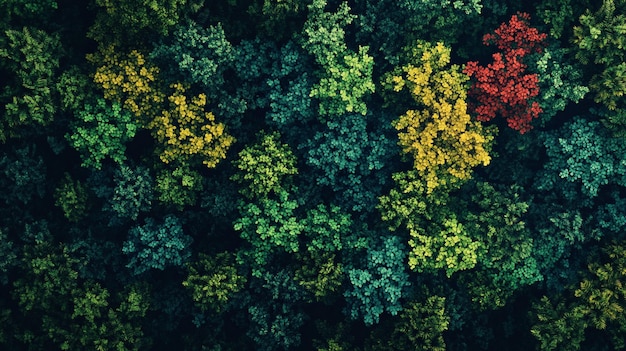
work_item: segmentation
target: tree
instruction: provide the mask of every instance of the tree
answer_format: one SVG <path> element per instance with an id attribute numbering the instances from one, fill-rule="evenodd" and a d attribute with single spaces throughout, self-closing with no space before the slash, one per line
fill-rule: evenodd
<path id="1" fill-rule="evenodd" d="M 582 193 L 591 199 L 598 196 L 601 187 L 610 183 L 626 187 L 626 165 L 624 161 L 624 146 L 622 141 L 609 135 L 599 122 L 591 121 L 577 117 L 565 125 L 558 131 L 547 133 L 544 142 L 549 159 L 544 167 L 546 171 L 537 181 L 540 189 L 552 186 L 563 180 L 581 185 Z"/>
<path id="2" fill-rule="evenodd" d="M 195 204 L 197 199 L 197 193 L 201 191 L 203 187 L 202 182 L 202 177 L 199 172 L 187 166 L 181 166 L 174 169 L 162 169 L 157 173 L 156 180 L 155 189 L 158 196 L 158 200 L 164 204 L 171 205 L 180 210 L 185 206 Z"/>
<path id="3" fill-rule="evenodd" d="M 359 113 L 363 115 L 367 112 L 366 104 L 361 99 L 367 95 L 374 92 L 375 86 L 372 81 L 373 63 L 373 58 L 367 54 L 368 47 L 359 47 L 358 52 L 350 51 L 345 42 L 345 32 L 343 28 L 352 22 L 355 16 L 349 14 L 350 9 L 346 2 L 341 3 L 336 13 L 324 12 L 327 0 L 314 0 L 309 6 L 309 15 L 302 31 L 304 36 L 301 40 L 302 47 L 314 56 L 321 69 L 318 74 L 319 82 L 313 86 L 309 96 L 320 99 L 319 108 L 320 117 L 337 116 L 346 113 Z"/>
<path id="4" fill-rule="evenodd" d="M 95 4 L 99 7 L 94 25 L 89 30 L 87 36 L 101 44 L 134 43 L 133 40 L 140 40 L 152 34 L 164 35 L 188 13 L 197 11 L 203 2 L 192 0 L 160 0 L 156 1 L 140 0 L 125 1 L 113 0 L 96 0 Z"/>
<path id="5" fill-rule="evenodd" d="M 606 121 L 610 128 L 619 135 L 623 135 L 626 122 L 623 111 L 626 107 L 623 96 L 626 91 L 626 57 L 622 49 L 626 43 L 624 38 L 626 33 L 626 5 L 623 1 L 603 0 L 602 5 L 596 12 L 592 12 L 588 9 L 579 18 L 581 24 L 574 27 L 573 41 L 576 46 L 576 58 L 582 63 L 588 67 L 592 74 L 589 87 L 594 96 L 594 101 L 604 106 L 610 110 L 620 110 L 615 117 Z"/>
<path id="6" fill-rule="evenodd" d="M 409 286 L 408 275 L 404 270 L 405 254 L 406 250 L 398 237 L 394 236 L 389 236 L 382 239 L 367 251 L 364 265 L 346 267 L 346 273 L 349 283 L 344 293 L 347 305 L 346 314 L 353 319 L 362 318 L 366 325 L 370 325 L 378 323 L 381 313 L 387 312 L 394 316 L 403 309 L 400 300 L 405 294 L 405 290 Z"/>
<path id="7" fill-rule="evenodd" d="M 169 215 L 164 218 L 163 223 L 159 223 L 151 218 L 146 218 L 144 226 L 136 226 L 130 229 L 129 234 L 129 238 L 124 242 L 122 250 L 124 254 L 129 255 L 129 262 L 127 266 L 135 276 L 153 269 L 163 270 L 171 266 L 178 267 L 182 266 L 187 262 L 191 255 L 189 247 L 193 240 L 190 236 L 184 234 L 181 222 L 178 218 L 173 215 Z"/>
<path id="8" fill-rule="evenodd" d="M 26 322 L 17 336 L 23 344 L 44 348 L 57 348 L 62 350 L 79 349 L 91 349 L 137 351 L 149 345 L 138 322 L 145 316 L 149 304 L 145 291 L 136 285 L 130 286 L 114 296 L 97 282 L 81 280 L 78 273 L 78 266 L 86 262 L 75 255 L 63 244 L 54 246 L 48 240 L 25 245 L 22 261 L 22 274 L 13 284 L 15 288 L 11 291 L 20 306 L 20 317 Z"/>
<path id="9" fill-rule="evenodd" d="M 281 256 L 287 253 L 295 253 L 300 251 L 299 238 L 305 227 L 302 221 L 297 217 L 295 212 L 299 205 L 285 189 L 280 189 L 274 196 L 260 198 L 254 202 L 241 202 L 239 206 L 240 217 L 233 224 L 233 228 L 240 233 L 240 237 L 250 244 L 250 248 L 244 248 L 238 254 L 238 263 L 244 263 L 250 266 L 252 270 L 252 275 L 258 277 L 266 270 L 273 257 Z"/>
<path id="10" fill-rule="evenodd" d="M 473 168 L 479 165 L 488 165 L 491 159 L 489 152 L 493 134 L 490 129 L 485 129 L 477 122 L 471 120 L 467 111 L 465 82 L 469 79 L 462 74 L 459 67 L 455 65 L 450 66 L 450 49 L 439 43 L 435 45 L 419 40 L 415 46 L 408 48 L 407 57 L 408 64 L 401 66 L 385 77 L 384 83 L 387 88 L 397 92 L 407 89 L 417 105 L 392 123 L 398 131 L 399 144 L 402 148 L 403 153 L 408 154 L 413 160 L 413 166 L 419 175 L 424 179 L 429 193 L 439 186 L 446 184 L 460 183 L 470 178 Z"/>
<path id="11" fill-rule="evenodd" d="M 389 161 L 396 152 L 393 140 L 372 121 L 373 117 L 368 114 L 367 118 L 357 114 L 349 114 L 337 120 L 330 120 L 325 123 L 325 128 L 317 132 L 308 140 L 299 146 L 306 151 L 306 163 L 313 168 L 311 172 L 303 172 L 302 177 L 312 178 L 309 182 L 322 186 L 328 186 L 334 192 L 336 203 L 347 209 L 355 211 L 372 211 L 377 203 L 377 197 L 380 193 L 386 180 L 384 170 L 389 165 Z"/>
<path id="12" fill-rule="evenodd" d="M 6 206 L 18 202 L 26 205 L 36 198 L 43 198 L 45 194 L 46 172 L 46 166 L 42 157 L 37 151 L 35 147 L 27 147 L 12 150 L 8 152 L 0 157 L 0 183 L 1 191 L 4 195 L 4 201 Z"/>
<path id="13" fill-rule="evenodd" d="M 0 42 L 0 58 L 4 59 L 0 67 L 0 71 L 6 78 L 0 87 L 0 102 L 5 106 L 2 120 L 0 122 L 0 142 L 6 142 L 8 138 L 18 137 L 25 133 L 36 134 L 37 128 L 49 125 L 53 120 L 58 107 L 58 98 L 55 84 L 58 78 L 59 61 L 63 54 L 63 50 L 58 34 L 50 34 L 38 29 L 28 27 L 24 27 L 20 30 L 8 30 L 3 33 L 4 38 Z"/>
<path id="14" fill-rule="evenodd" d="M 83 159 L 82 167 L 93 167 L 101 170 L 103 160 L 108 157 L 119 164 L 126 160 L 125 152 L 126 148 L 125 144 L 133 138 L 137 130 L 137 126 L 131 113 L 122 109 L 118 102 L 109 105 L 103 98 L 99 98 L 93 103 L 88 103 L 76 114 L 77 120 L 73 125 L 72 132 L 65 136 L 75 149 L 79 151 Z"/>
<path id="15" fill-rule="evenodd" d="M 240 192 L 249 199 L 262 198 L 268 197 L 271 194 L 278 194 L 285 189 L 289 189 L 288 185 L 290 177 L 298 173 L 296 166 L 296 158 L 288 145 L 280 142 L 280 135 L 278 132 L 268 133 L 262 132 L 257 136 L 258 140 L 256 143 L 245 148 L 239 153 L 238 159 L 234 161 L 234 165 L 239 171 L 232 176 L 231 180 L 235 181 L 242 185 Z"/>
<path id="16" fill-rule="evenodd" d="M 170 87 L 175 91 L 168 97 L 169 107 L 163 111 L 148 124 L 154 137 L 161 145 L 160 159 L 165 163 L 175 162 L 179 164 L 186 164 L 195 157 L 199 158 L 203 164 L 210 168 L 214 168 L 220 161 L 226 157 L 226 152 L 234 141 L 233 137 L 226 133 L 224 123 L 216 123 L 214 115 L 210 112 L 205 112 L 204 107 L 207 103 L 205 93 L 189 98 L 185 95 L 186 89 L 182 84 L 175 84 Z"/>
<path id="17" fill-rule="evenodd" d="M 624 277 L 624 266 L 626 259 L 622 243 L 613 242 L 603 248 L 600 254 L 589 264 L 587 270 L 582 275 L 578 284 L 568 287 L 564 296 L 556 296 L 556 303 L 549 298 L 544 296 L 539 303 L 534 305 L 535 318 L 531 332 L 540 342 L 541 350 L 552 350 L 556 348 L 566 350 L 579 350 L 586 339 L 590 328 L 599 331 L 599 340 L 589 340 L 593 346 L 601 339 L 604 346 L 608 341 L 614 350 L 621 349 L 625 347 L 622 335 L 626 330 L 626 320 L 623 314 L 626 303 L 626 292 L 621 281 Z"/>
<path id="18" fill-rule="evenodd" d="M 87 188 L 80 180 L 75 180 L 67 173 L 65 173 L 64 177 L 60 182 L 59 186 L 55 189 L 54 196 L 56 200 L 55 205 L 61 208 L 66 218 L 71 222 L 77 222 L 85 217 L 90 206 Z"/>
<path id="19" fill-rule="evenodd" d="M 122 53 L 114 46 L 110 45 L 105 47 L 101 47 L 97 53 L 88 55 L 87 59 L 98 66 L 93 76 L 93 80 L 103 91 L 106 99 L 118 102 L 126 109 L 136 115 L 141 126 L 145 126 L 162 111 L 165 100 L 165 95 L 162 91 L 158 81 L 160 69 L 146 59 L 145 55 L 135 49 L 127 53 Z"/>
<path id="20" fill-rule="evenodd" d="M 199 255 L 198 259 L 187 264 L 188 276 L 183 282 L 182 285 L 189 290 L 196 305 L 203 311 L 210 311 L 221 312 L 227 304 L 231 296 L 243 289 L 246 282 L 246 278 L 238 274 L 237 267 L 235 266 L 233 256 L 227 252 L 223 252 L 212 257 L 202 253 Z"/>
<path id="21" fill-rule="evenodd" d="M 533 52 L 541 53 L 546 35 L 529 26 L 530 16 L 526 13 L 521 13 L 512 16 L 509 22 L 503 24 L 493 32 L 483 36 L 483 44 L 488 45 L 494 44 L 501 51 L 492 55 L 494 61 L 485 67 L 479 66 L 477 61 L 469 61 L 463 71 L 468 75 L 475 78 L 469 92 L 470 96 L 476 100 L 475 106 L 470 106 L 479 121 L 490 121 L 498 115 L 506 119 L 509 127 L 523 134 L 532 128 L 531 121 L 539 116 L 542 110 L 538 102 L 530 100 L 539 94 L 539 79 L 537 74 L 526 74 L 527 65 L 523 61 L 524 57 Z"/>
<path id="22" fill-rule="evenodd" d="M 115 171 L 114 178 L 115 185 L 112 191 L 112 195 L 108 200 L 108 205 L 111 209 L 119 218 L 124 219 L 136 220 L 141 212 L 146 212 L 150 210 L 154 195 L 153 194 L 153 177 L 150 175 L 149 170 L 142 166 L 132 167 L 122 165 Z"/>
<path id="23" fill-rule="evenodd" d="M 589 91 L 588 87 L 584 86 L 582 80 L 583 76 L 583 72 L 581 67 L 567 59 L 567 49 L 556 47 L 552 45 L 544 49 L 541 53 L 530 54 L 529 59 L 528 68 L 530 72 L 535 72 L 538 76 L 539 95 L 537 97 L 538 102 L 542 108 L 542 112 L 539 116 L 539 125 L 543 127 L 559 112 L 564 110 L 571 103 L 577 103 L 584 98 Z"/>

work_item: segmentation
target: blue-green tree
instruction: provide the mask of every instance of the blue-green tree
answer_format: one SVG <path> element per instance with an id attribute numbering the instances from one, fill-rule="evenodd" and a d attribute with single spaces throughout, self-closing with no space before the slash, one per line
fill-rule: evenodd
<path id="1" fill-rule="evenodd" d="M 151 218 L 147 218 L 144 225 L 140 226 L 136 226 L 130 229 L 128 239 L 123 243 L 122 252 L 130 257 L 127 266 L 135 276 L 154 269 L 163 270 L 169 267 L 181 267 L 188 261 L 191 255 L 190 246 L 193 240 L 190 236 L 184 234 L 182 224 L 178 218 L 173 215 L 167 215 L 164 219 L 162 223 L 160 223 Z"/>

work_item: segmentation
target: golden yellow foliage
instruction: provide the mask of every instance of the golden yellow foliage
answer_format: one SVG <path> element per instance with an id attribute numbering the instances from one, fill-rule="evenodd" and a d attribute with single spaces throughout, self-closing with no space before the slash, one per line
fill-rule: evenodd
<path id="1" fill-rule="evenodd" d="M 466 98 L 468 77 L 462 73 L 458 65 L 450 65 L 450 49 L 438 42 L 435 46 L 425 42 L 419 42 L 408 55 L 412 62 L 386 77 L 385 83 L 398 92 L 407 88 L 419 107 L 408 111 L 392 123 L 398 131 L 399 143 L 403 152 L 412 156 L 414 167 L 426 182 L 428 194 L 439 185 L 470 179 L 473 168 L 479 165 L 489 165 L 491 158 L 489 153 L 494 136 L 492 131 L 483 127 L 478 121 L 472 121 L 467 111 Z"/>
<path id="2" fill-rule="evenodd" d="M 170 87 L 175 90 L 172 95 L 168 97 L 169 107 L 151 121 L 148 126 L 152 131 L 153 135 L 162 146 L 160 158 L 165 164 L 176 160 L 184 162 L 194 156 L 200 156 L 203 162 L 207 167 L 212 168 L 216 166 L 220 160 L 226 158 L 226 153 L 230 146 L 235 140 L 231 135 L 227 134 L 223 123 L 216 123 L 214 115 L 210 112 L 203 111 L 207 101 L 205 94 L 200 94 L 190 99 L 185 95 L 185 87 L 181 84 L 174 84 Z"/>
<path id="3" fill-rule="evenodd" d="M 119 102 L 124 107 L 132 112 L 143 122 L 149 121 L 160 112 L 166 94 L 156 88 L 159 71 L 158 67 L 147 62 L 143 54 L 135 50 L 126 55 L 119 54 L 112 45 L 100 50 L 99 54 L 87 56 L 91 61 L 103 64 L 95 70 L 94 82 L 104 90 L 104 98 Z"/>

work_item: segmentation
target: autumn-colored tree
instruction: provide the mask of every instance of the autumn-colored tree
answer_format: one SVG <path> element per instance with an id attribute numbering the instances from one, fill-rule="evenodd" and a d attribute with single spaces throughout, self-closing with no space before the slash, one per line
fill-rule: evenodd
<path id="1" fill-rule="evenodd" d="M 467 111 L 466 98 L 466 83 L 468 79 L 457 65 L 450 65 L 450 50 L 442 43 L 433 44 L 421 41 L 409 48 L 407 54 L 409 63 L 397 69 L 385 77 L 384 83 L 386 87 L 398 92 L 406 88 L 417 105 L 392 123 L 398 131 L 399 143 L 403 152 L 412 158 L 414 168 L 425 181 L 428 194 L 439 186 L 449 183 L 459 183 L 470 178 L 474 167 L 481 165 L 487 166 L 491 159 L 489 153 L 494 132 L 481 126 L 480 122 L 472 121 Z"/>
<path id="2" fill-rule="evenodd" d="M 207 168 L 214 168 L 220 160 L 225 158 L 227 150 L 234 141 L 233 137 L 226 133 L 224 123 L 216 123 L 214 115 L 210 112 L 205 112 L 203 107 L 207 104 L 206 95 L 200 94 L 190 99 L 185 95 L 187 89 L 181 84 L 175 84 L 170 87 L 175 91 L 168 97 L 169 107 L 151 121 L 148 126 L 159 143 L 162 150 L 159 156 L 164 163 L 176 162 L 184 164 L 194 157 L 198 157 Z"/>
<path id="3" fill-rule="evenodd" d="M 492 33 L 486 34 L 483 38 L 483 43 L 488 46 L 493 44 L 501 51 L 492 55 L 494 61 L 485 67 L 481 66 L 475 61 L 468 62 L 464 71 L 467 75 L 475 78 L 469 92 L 470 97 L 474 98 L 477 102 L 471 108 L 479 121 L 489 121 L 498 116 L 506 119 L 509 127 L 518 131 L 522 134 L 532 129 L 531 121 L 539 116 L 542 110 L 538 102 L 531 100 L 539 94 L 538 75 L 526 73 L 527 65 L 523 62 L 523 58 L 532 52 L 541 52 L 546 35 L 535 28 L 529 26 L 530 15 L 522 12 L 512 16 L 509 22 L 503 24 Z"/>
<path id="4" fill-rule="evenodd" d="M 98 65 L 93 77 L 94 82 L 103 89 L 105 99 L 116 101 L 136 115 L 139 120 L 145 125 L 162 111 L 165 95 L 158 85 L 159 68 L 149 62 L 141 52 L 134 50 L 127 54 L 119 53 L 113 45 L 102 48 L 95 54 L 89 55 L 87 59 Z"/>

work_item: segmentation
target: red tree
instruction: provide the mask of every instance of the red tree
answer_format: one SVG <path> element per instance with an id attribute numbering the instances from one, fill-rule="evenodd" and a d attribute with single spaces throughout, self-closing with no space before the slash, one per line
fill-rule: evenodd
<path id="1" fill-rule="evenodd" d="M 476 100 L 469 108 L 476 113 L 478 121 L 489 121 L 498 115 L 506 119 L 509 127 L 518 131 L 522 134 L 533 128 L 530 123 L 532 119 L 537 117 L 542 110 L 538 103 L 528 101 L 539 94 L 537 74 L 526 74 L 526 66 L 522 61 L 523 57 L 533 52 L 541 52 L 546 35 L 535 28 L 529 27 L 530 16 L 526 13 L 519 13 L 513 16 L 508 23 L 504 23 L 492 33 L 483 36 L 483 43 L 488 46 L 494 44 L 501 51 L 492 55 L 494 61 L 485 67 L 480 66 L 476 61 L 467 62 L 464 72 L 474 79 L 468 94 Z"/>

